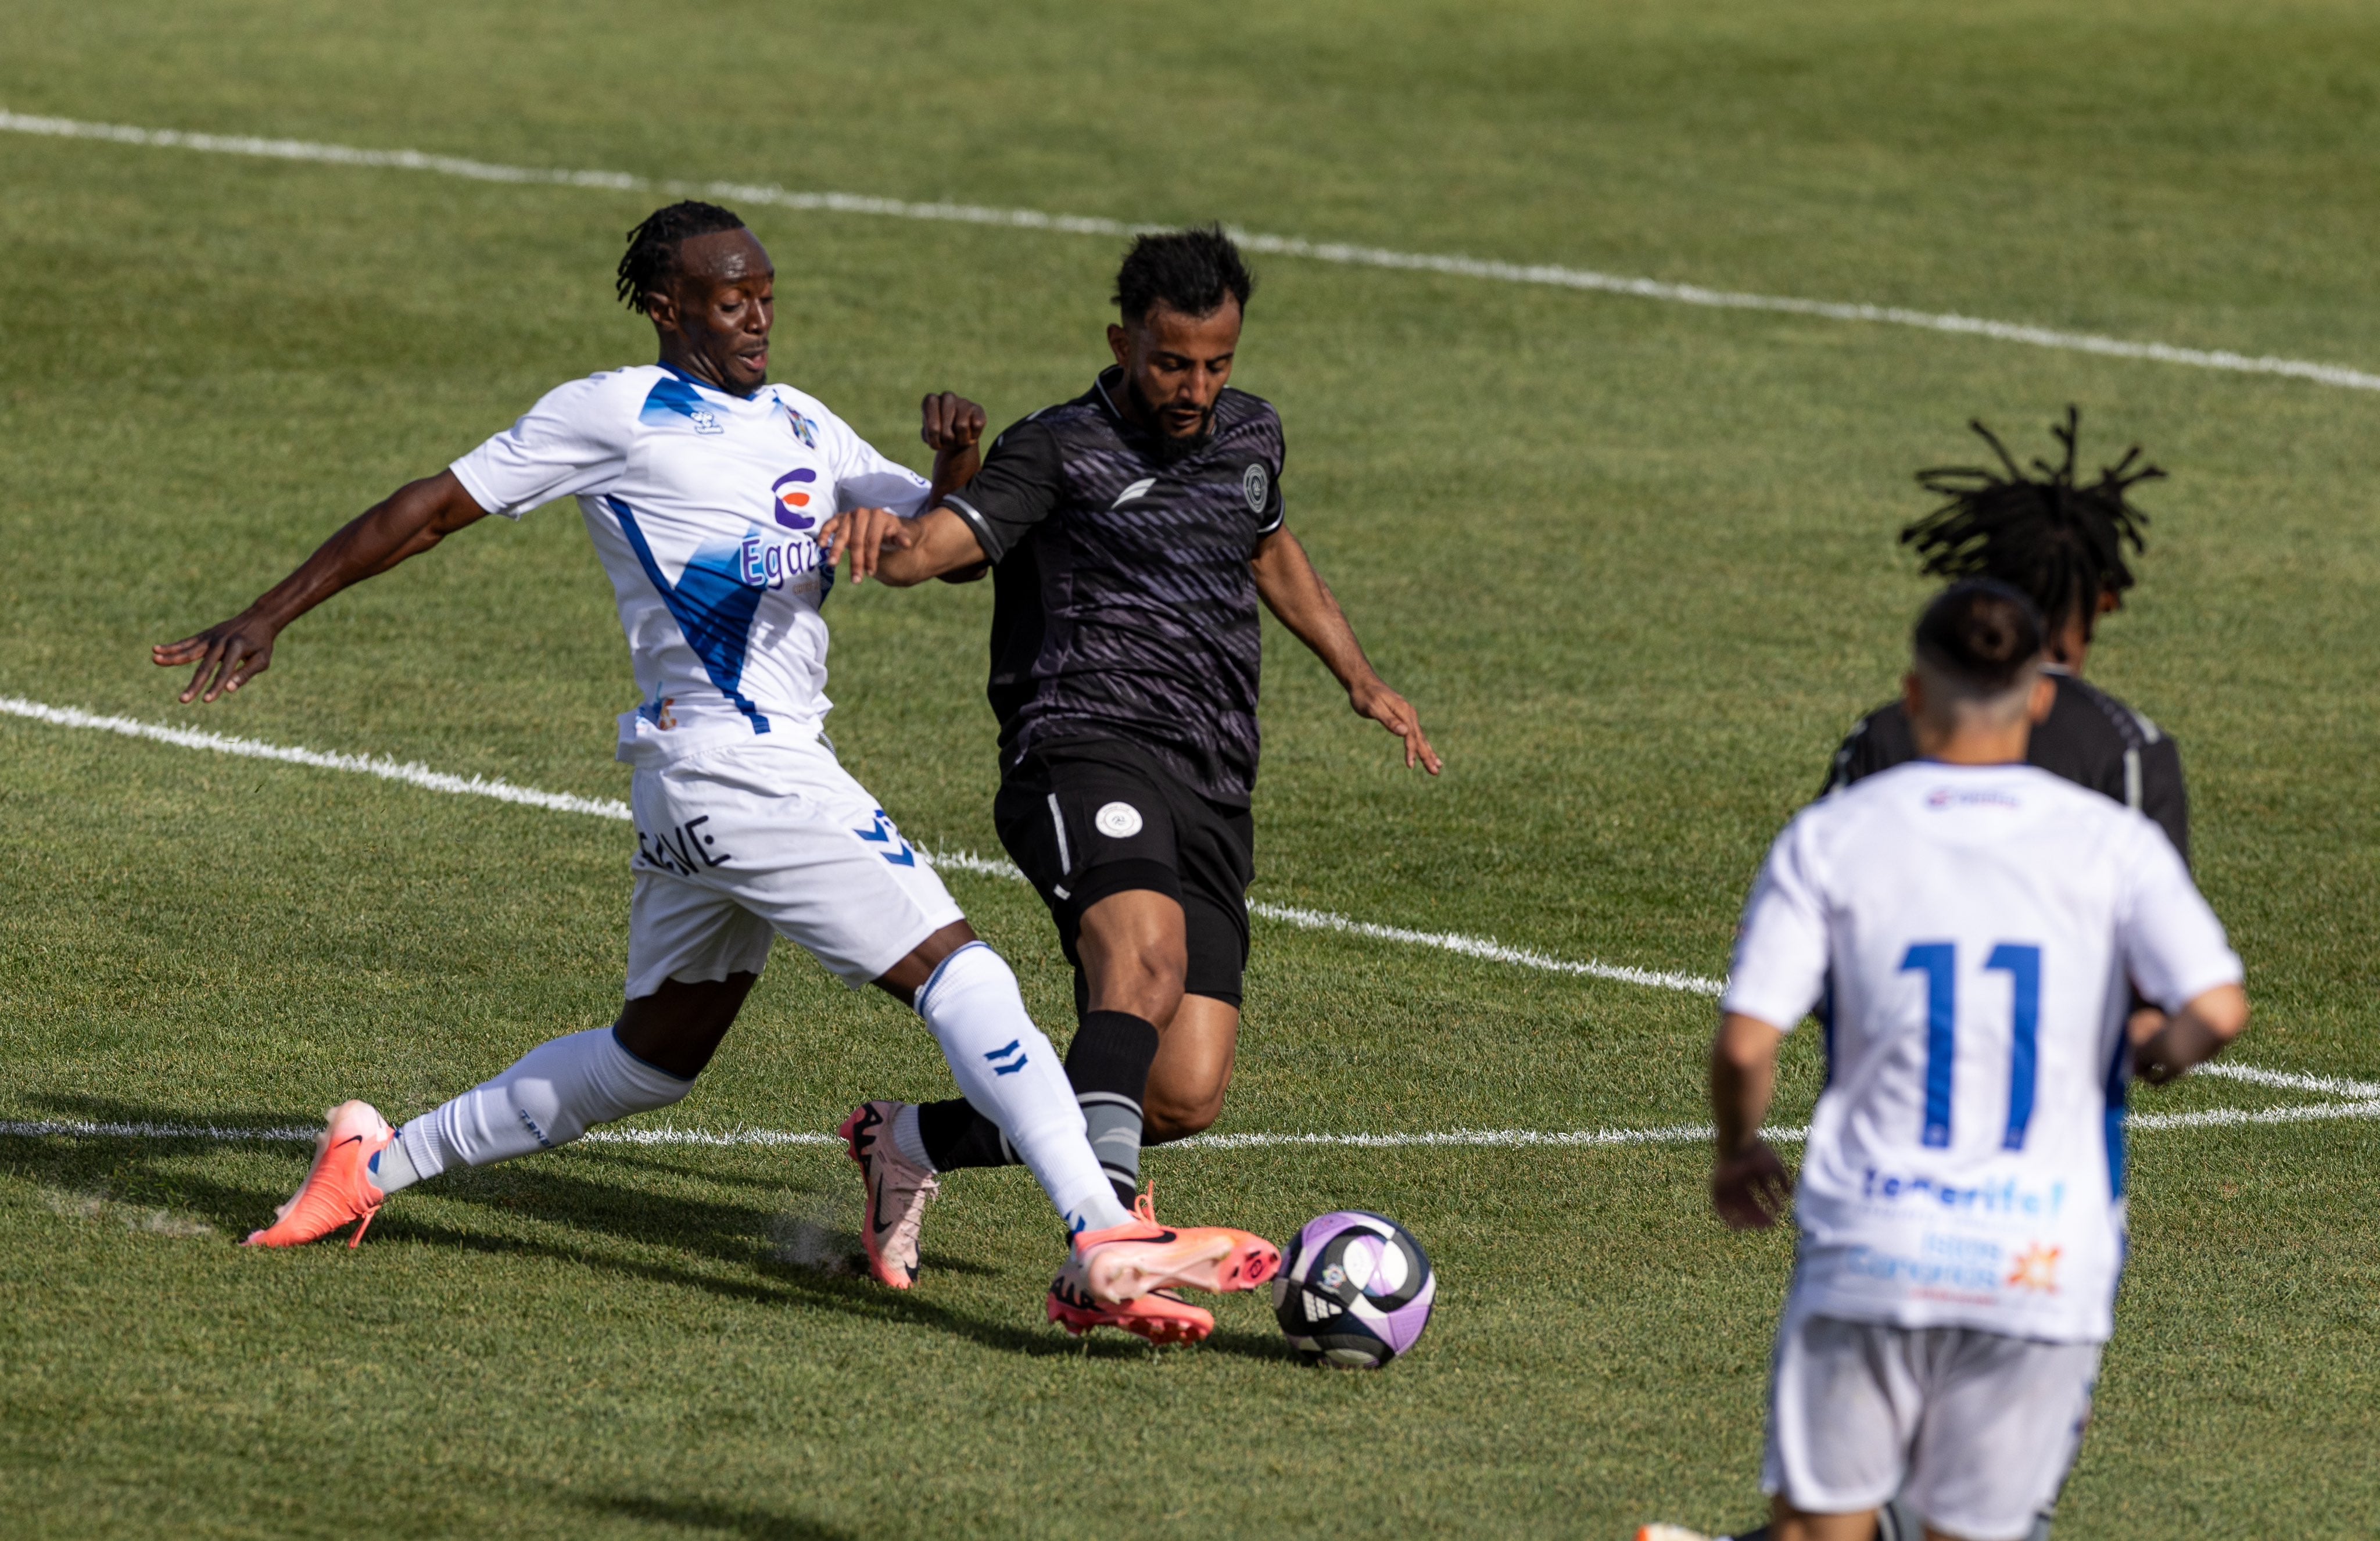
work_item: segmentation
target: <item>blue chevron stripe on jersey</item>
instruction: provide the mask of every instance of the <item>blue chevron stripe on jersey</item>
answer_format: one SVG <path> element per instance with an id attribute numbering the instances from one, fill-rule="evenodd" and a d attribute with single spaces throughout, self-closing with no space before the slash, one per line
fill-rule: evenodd
<path id="1" fill-rule="evenodd" d="M 698 551 L 673 587 L 662 573 L 631 509 L 616 496 L 605 499 L 650 581 L 654 585 L 713 685 L 751 721 L 755 734 L 768 734 L 771 724 L 753 702 L 738 691 L 753 619 L 764 590 L 743 582 L 741 546 L 730 544 Z"/>

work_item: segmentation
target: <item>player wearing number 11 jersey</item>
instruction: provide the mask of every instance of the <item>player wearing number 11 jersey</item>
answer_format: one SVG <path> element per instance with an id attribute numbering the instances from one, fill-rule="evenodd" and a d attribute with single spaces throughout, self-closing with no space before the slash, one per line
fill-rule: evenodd
<path id="1" fill-rule="evenodd" d="M 2125 1251 L 2123 1116 L 2130 1076 L 2166 1080 L 2220 1049 L 2246 1022 L 2240 965 L 2170 841 L 2143 815 L 2024 762 L 2029 728 L 2052 707 L 2038 613 L 2021 592 L 1993 581 L 1969 581 L 1946 591 L 1921 618 L 1905 698 L 1922 758 L 1869 777 L 1804 810 L 1777 841 L 1746 907 L 1711 1067 L 1719 1140 L 1713 1196 L 1730 1224 L 1765 1225 L 1787 1191 L 1782 1167 L 1756 1136 L 1782 1035 L 1815 1010 L 1826 1036 L 1828 1078 L 1815 1112 L 1794 1205 L 1799 1256 L 1774 1355 L 1766 1475 L 1776 1540 L 1872 1535 L 1876 1508 L 1898 1492 L 1937 1537 L 2010 1541 L 2029 1532 L 2076 1454 Z M 2169 1015 L 2155 1037 L 2135 1047 L 2125 1028 L 2134 989 Z"/>

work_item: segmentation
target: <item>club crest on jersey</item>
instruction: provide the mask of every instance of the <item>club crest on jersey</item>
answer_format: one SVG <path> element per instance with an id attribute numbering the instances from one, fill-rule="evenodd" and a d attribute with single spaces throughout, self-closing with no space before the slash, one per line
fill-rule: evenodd
<path id="1" fill-rule="evenodd" d="M 1251 512 L 1260 515 L 1265 511 L 1269 489 L 1268 474 L 1262 463 L 1251 463 L 1245 471 L 1243 480 L 1243 491 Z"/>
<path id="2" fill-rule="evenodd" d="M 795 469 L 777 479 L 771 488 L 775 504 L 773 511 L 775 522 L 790 529 L 807 531 L 816 527 L 816 517 L 808 512 L 814 501 L 817 472 L 805 467 Z"/>
<path id="3" fill-rule="evenodd" d="M 817 427 L 814 422 L 790 406 L 780 401 L 786 414 L 789 431 L 808 448 L 813 449 L 817 448 Z"/>

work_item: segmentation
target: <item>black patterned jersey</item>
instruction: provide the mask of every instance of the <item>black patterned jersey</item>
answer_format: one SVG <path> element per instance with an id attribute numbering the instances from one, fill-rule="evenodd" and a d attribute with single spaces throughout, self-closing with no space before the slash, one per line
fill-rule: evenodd
<path id="1" fill-rule="evenodd" d="M 2188 799 L 2178 746 L 2152 722 L 2117 698 L 2068 673 L 2050 669 L 2058 689 L 2051 714 L 2031 732 L 2028 762 L 2143 812 L 2164 830 L 2186 864 L 2190 856 Z M 1836 790 L 1880 770 L 1918 758 L 1911 724 L 1901 703 L 1892 701 L 1856 723 L 1837 752 L 1826 791 Z"/>
<path id="2" fill-rule="evenodd" d="M 1259 397 L 1227 388 L 1218 398 L 1208 436 L 1193 443 L 1172 441 L 1126 419 L 1109 393 L 1123 391 L 1121 370 L 1109 369 L 1082 397 L 1033 414 L 995 439 L 975 480 L 942 501 L 967 522 L 992 564 L 996 588 L 988 698 L 999 721 L 1003 771 L 1038 745 L 1071 738 L 1120 738 L 1151 751 L 1210 801 L 1247 807 L 1257 770 L 1261 633 L 1251 559 L 1260 540 L 1283 525 L 1283 434 L 1276 411 Z"/>

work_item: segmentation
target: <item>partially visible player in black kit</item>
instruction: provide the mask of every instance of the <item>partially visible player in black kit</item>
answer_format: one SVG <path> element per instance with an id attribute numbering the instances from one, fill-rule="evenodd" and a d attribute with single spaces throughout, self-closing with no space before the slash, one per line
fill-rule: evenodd
<path id="1" fill-rule="evenodd" d="M 1102 1165 L 1127 1203 L 1137 1194 L 1139 1147 L 1203 1131 L 1218 1117 L 1232 1064 L 1250 937 L 1245 894 L 1253 872 L 1252 795 L 1258 764 L 1259 600 L 1340 679 L 1354 710 L 1401 737 L 1407 767 L 1441 768 L 1413 708 L 1374 672 L 1335 600 L 1284 523 L 1282 425 L 1269 402 L 1227 386 L 1253 282 L 1232 240 L 1209 227 L 1139 237 L 1121 266 L 1109 339 L 1115 360 L 1080 397 L 1037 412 L 998 436 L 973 480 L 913 522 L 871 510 L 844 516 L 833 532 L 852 549 L 854 571 L 896 586 L 993 574 L 996 588 L 989 698 L 999 722 L 1002 784 L 993 812 L 1002 843 L 1047 904 L 1075 973 L 1079 1027 L 1065 1062 Z M 871 1102 L 855 1122 L 851 1152 L 866 1170 L 871 1272 L 899 1289 L 916 1277 L 917 1217 L 941 1171 L 1012 1162 L 997 1128 L 962 1098 L 922 1106 Z M 1166 1341 L 1206 1335 L 1208 1314 L 1160 1293 L 1119 1308 L 1090 1302 L 1052 1317 L 1077 1333 L 1103 1324 Z M 960 450 L 980 431 L 981 416 L 953 398 L 927 400 L 926 442 Z"/>
<path id="2" fill-rule="evenodd" d="M 2127 500 L 2131 487 L 2164 476 L 2155 466 L 2137 466 L 2137 445 L 2087 486 L 2075 478 L 2079 413 L 2070 406 L 2066 422 L 2051 429 L 2065 452 L 2060 466 L 2035 461 L 2036 476 L 2027 476 L 1983 423 L 1970 425 L 1993 449 L 2000 467 L 1938 467 L 1918 472 L 1920 484 L 1947 501 L 1900 535 L 1924 556 L 1922 572 L 1951 580 L 1985 576 L 2009 583 L 2032 598 L 2050 627 L 2046 672 L 2057 681 L 2055 704 L 2030 739 L 2029 763 L 2126 804 L 2157 822 L 2188 862 L 2188 805 L 2180 755 L 2174 741 L 2145 716 L 2081 678 L 2098 619 L 2121 608 L 2123 595 L 2135 582 L 2123 551 L 2141 552 L 2146 517 Z M 1898 700 L 1874 710 L 1853 727 L 1836 754 L 1827 789 L 1831 791 L 1917 757 L 1912 727 Z"/>

